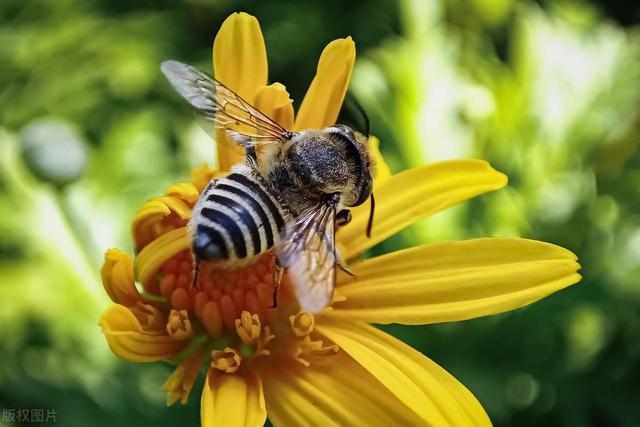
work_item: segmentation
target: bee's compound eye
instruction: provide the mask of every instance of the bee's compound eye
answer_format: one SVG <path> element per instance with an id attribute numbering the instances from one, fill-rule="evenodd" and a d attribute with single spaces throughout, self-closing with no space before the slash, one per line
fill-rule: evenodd
<path id="1" fill-rule="evenodd" d="M 193 252 L 196 257 L 201 260 L 217 260 L 226 258 L 226 249 L 223 242 L 221 242 L 213 235 L 214 231 L 206 227 L 199 226 L 193 241 Z"/>

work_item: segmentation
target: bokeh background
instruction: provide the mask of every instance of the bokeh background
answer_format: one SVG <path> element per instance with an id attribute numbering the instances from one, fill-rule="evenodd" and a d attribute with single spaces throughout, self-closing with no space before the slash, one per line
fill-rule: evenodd
<path id="1" fill-rule="evenodd" d="M 194 123 L 188 109 L 160 75 L 159 62 L 170 57 L 210 69 L 212 40 L 222 21 L 233 11 L 246 11 L 258 17 L 266 40 L 272 81 L 284 82 L 298 105 L 313 75 L 320 51 L 329 40 L 352 34 L 359 53 L 350 88 L 370 115 L 373 133 L 381 138 L 383 151 L 394 172 L 427 162 L 455 158 L 484 158 L 511 177 L 509 187 L 476 199 L 416 225 L 374 249 L 378 253 L 419 243 L 484 236 L 523 236 L 556 243 L 579 254 L 584 281 L 534 305 L 502 315 L 458 323 L 416 327 L 385 327 L 448 369 L 476 394 L 497 426 L 640 426 L 640 7 L 636 1 L 391 0 L 351 1 L 247 1 L 1 0 L 0 5 L 0 408 L 54 408 L 58 424 L 68 426 L 141 426 L 198 425 L 200 384 L 196 384 L 189 405 L 166 408 L 161 387 L 171 368 L 160 363 L 135 365 L 112 356 L 96 323 L 107 301 L 97 275 L 105 249 L 115 246 L 132 251 L 128 226 L 138 206 L 172 182 L 187 179 L 190 167 L 214 160 L 214 143 Z"/>

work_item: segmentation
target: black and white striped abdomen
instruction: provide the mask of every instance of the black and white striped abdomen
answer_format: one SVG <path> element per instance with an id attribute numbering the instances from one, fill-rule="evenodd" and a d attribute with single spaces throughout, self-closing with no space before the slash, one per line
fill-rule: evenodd
<path id="1" fill-rule="evenodd" d="M 190 226 L 193 239 L 193 250 L 196 257 L 201 260 L 233 260 L 253 257 L 273 247 L 277 241 L 285 223 L 290 219 L 290 212 L 269 188 L 269 184 L 253 169 L 244 165 L 234 169 L 227 177 L 212 181 L 202 194 L 194 209 Z"/>

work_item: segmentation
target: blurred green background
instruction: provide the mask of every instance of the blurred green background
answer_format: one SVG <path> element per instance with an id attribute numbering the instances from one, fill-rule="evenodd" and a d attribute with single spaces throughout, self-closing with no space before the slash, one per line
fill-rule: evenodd
<path id="1" fill-rule="evenodd" d="M 96 322 L 107 301 L 97 275 L 105 248 L 116 246 L 132 252 L 128 226 L 138 206 L 172 182 L 187 179 L 190 167 L 214 159 L 214 145 L 194 123 L 186 106 L 159 74 L 159 61 L 174 58 L 210 69 L 212 41 L 222 21 L 233 11 L 244 10 L 258 17 L 266 40 L 272 81 L 283 81 L 299 106 L 323 46 L 334 38 L 353 35 L 359 53 L 350 88 L 370 115 L 373 133 L 382 139 L 382 149 L 393 171 L 449 158 L 483 158 L 510 176 L 510 187 L 476 199 L 416 225 L 373 250 L 380 253 L 418 243 L 486 236 L 523 236 L 556 243 L 579 254 L 585 279 L 578 285 L 524 309 L 497 316 L 458 323 L 418 327 L 385 327 L 448 369 L 475 393 L 497 426 L 639 426 L 640 422 L 640 7 L 637 2 L 472 0 L 430 1 L 247 1 L 1 0 L 0 5 L 0 408 L 54 408 L 61 426 L 198 425 L 200 380 L 188 405 L 166 408 L 160 388 L 171 370 L 161 363 L 140 365 L 119 361 L 108 349 Z"/>

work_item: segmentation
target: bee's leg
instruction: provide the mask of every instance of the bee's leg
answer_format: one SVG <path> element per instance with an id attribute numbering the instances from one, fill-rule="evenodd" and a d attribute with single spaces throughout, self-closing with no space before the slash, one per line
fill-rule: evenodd
<path id="1" fill-rule="evenodd" d="M 350 223 L 352 218 L 351 211 L 347 209 L 343 209 L 336 214 L 336 218 L 335 222 L 336 226 L 341 227 L 346 225 Z"/>
<path id="2" fill-rule="evenodd" d="M 194 270 L 192 282 L 192 288 L 199 289 L 199 279 L 200 267 L 200 263 L 199 259 L 195 256 L 193 258 Z"/>
<path id="3" fill-rule="evenodd" d="M 338 254 L 338 258 L 336 261 L 336 265 L 343 271 L 352 277 L 357 277 L 356 273 L 355 273 L 349 269 L 345 260 L 339 255 Z"/>
<path id="4" fill-rule="evenodd" d="M 349 269 L 344 258 L 342 257 L 338 251 L 336 251 L 336 265 L 343 271 L 349 275 L 353 277 L 357 277 L 357 275 Z"/>
<path id="5" fill-rule="evenodd" d="M 343 209 L 337 213 L 335 221 L 336 227 L 342 227 L 350 223 L 352 218 L 351 211 L 347 209 Z M 342 257 L 340 253 L 337 249 L 335 251 L 336 265 L 343 271 L 351 276 L 356 276 L 347 266 L 346 261 Z"/>
<path id="6" fill-rule="evenodd" d="M 272 304 L 269 308 L 277 308 L 277 302 L 279 286 L 283 277 L 284 271 L 284 267 L 281 266 L 277 258 L 276 257 L 274 267 L 274 276 L 273 280 L 274 282 L 273 295 L 273 299 Z"/>

